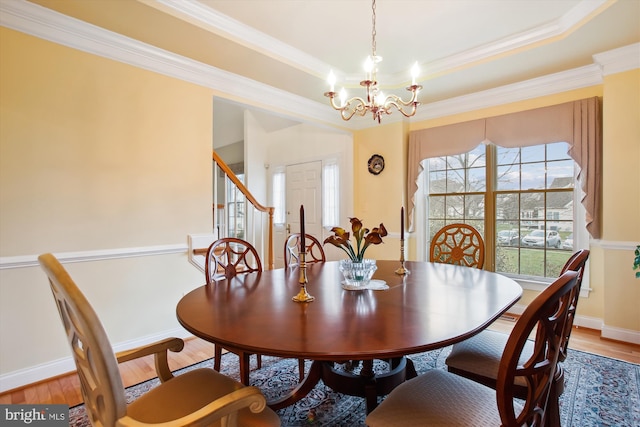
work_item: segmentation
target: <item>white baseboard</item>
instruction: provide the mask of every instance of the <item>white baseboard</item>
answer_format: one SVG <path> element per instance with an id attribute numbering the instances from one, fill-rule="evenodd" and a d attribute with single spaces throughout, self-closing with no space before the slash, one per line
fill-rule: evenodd
<path id="1" fill-rule="evenodd" d="M 583 316 L 577 315 L 574 321 L 574 326 L 582 327 L 602 331 L 604 326 L 604 323 L 602 319 L 587 316 Z"/>
<path id="2" fill-rule="evenodd" d="M 578 316 L 575 317 L 574 326 L 582 327 L 600 331 L 602 339 L 603 338 L 634 344 L 640 344 L 640 331 L 618 328 L 605 325 L 602 319 L 586 316 Z M 508 313 L 520 315 L 523 313 L 525 306 L 516 304 L 509 309 Z"/>
<path id="3" fill-rule="evenodd" d="M 613 327 L 608 326 L 604 325 L 601 331 L 601 336 L 604 338 L 636 344 L 640 344 L 640 332 Z"/>
<path id="4" fill-rule="evenodd" d="M 0 392 L 11 390 L 27 385 L 72 372 L 76 370 L 75 364 L 71 356 L 5 374 L 0 376 Z M 114 346 L 114 353 L 144 345 L 170 337 L 189 338 L 193 336 L 183 328 L 179 327 L 165 332 L 120 343 Z"/>

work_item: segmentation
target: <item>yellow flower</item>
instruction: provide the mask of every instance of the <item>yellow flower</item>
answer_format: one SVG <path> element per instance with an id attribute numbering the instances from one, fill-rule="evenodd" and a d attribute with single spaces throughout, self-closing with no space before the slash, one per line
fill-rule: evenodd
<path id="1" fill-rule="evenodd" d="M 376 245 L 384 242 L 381 238 L 387 235 L 387 231 L 382 223 L 377 227 L 372 230 L 363 227 L 362 220 L 355 218 L 349 218 L 353 235 L 356 241 L 356 248 L 353 247 L 350 241 L 350 233 L 340 227 L 331 228 L 334 235 L 325 239 L 324 244 L 329 243 L 345 251 L 352 261 L 359 262 L 363 260 L 366 249 L 372 244 Z"/>

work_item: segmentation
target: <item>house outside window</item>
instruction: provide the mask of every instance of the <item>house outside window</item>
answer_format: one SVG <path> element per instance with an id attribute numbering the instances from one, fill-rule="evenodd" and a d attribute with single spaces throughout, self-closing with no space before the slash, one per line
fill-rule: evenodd
<path id="1" fill-rule="evenodd" d="M 427 160 L 427 226 L 429 242 L 437 230 L 448 224 L 460 222 L 474 226 L 483 237 L 487 252 L 485 268 L 524 279 L 543 282 L 549 282 L 558 276 L 562 267 L 574 250 L 573 245 L 574 219 L 577 213 L 574 209 L 575 163 L 567 153 L 569 144 L 562 142 L 525 147 L 509 148 L 481 144 L 468 153 L 432 158 Z"/>

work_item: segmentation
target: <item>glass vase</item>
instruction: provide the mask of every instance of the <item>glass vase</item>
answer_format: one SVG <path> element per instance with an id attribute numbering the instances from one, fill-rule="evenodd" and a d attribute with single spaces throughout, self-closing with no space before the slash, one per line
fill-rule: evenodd
<path id="1" fill-rule="evenodd" d="M 368 285 L 373 275 L 377 268 L 375 259 L 364 259 L 360 262 L 349 259 L 340 260 L 339 268 L 344 277 L 344 284 L 351 288 L 363 287 Z"/>

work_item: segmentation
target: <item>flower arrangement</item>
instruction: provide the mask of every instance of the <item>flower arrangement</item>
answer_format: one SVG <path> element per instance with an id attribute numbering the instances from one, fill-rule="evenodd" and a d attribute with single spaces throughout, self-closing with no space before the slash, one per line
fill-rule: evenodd
<path id="1" fill-rule="evenodd" d="M 364 228 L 360 218 L 350 218 L 352 232 L 356 242 L 355 249 L 352 245 L 350 240 L 351 234 L 341 227 L 333 227 L 331 231 L 335 234 L 326 238 L 323 244 L 329 243 L 343 250 L 353 262 L 362 262 L 366 249 L 372 244 L 376 245 L 384 242 L 381 238 L 387 235 L 387 231 L 382 223 L 377 227 L 371 230 Z"/>
<path id="2" fill-rule="evenodd" d="M 634 254 L 635 255 L 633 267 L 634 270 L 640 270 L 640 245 L 637 245 Z M 635 276 L 636 278 L 640 279 L 640 271 L 636 271 Z"/>

